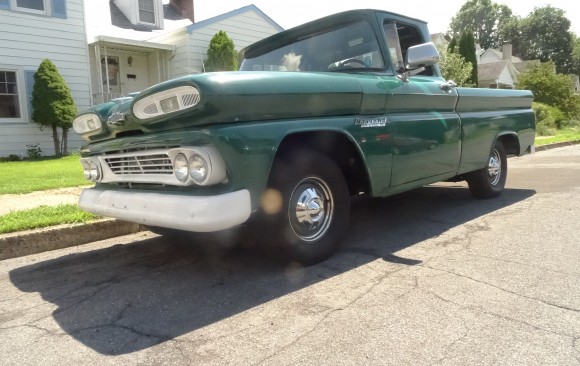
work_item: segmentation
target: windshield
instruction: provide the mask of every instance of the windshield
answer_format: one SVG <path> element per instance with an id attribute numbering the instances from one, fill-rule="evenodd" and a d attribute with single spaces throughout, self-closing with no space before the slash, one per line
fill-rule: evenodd
<path id="1" fill-rule="evenodd" d="M 240 71 L 268 71 L 319 72 L 340 71 L 344 72 L 380 70 L 384 69 L 384 63 L 376 37 L 370 25 L 366 22 L 360 21 L 303 39 L 298 40 L 261 54 L 251 58 L 245 58 L 241 64 Z"/>

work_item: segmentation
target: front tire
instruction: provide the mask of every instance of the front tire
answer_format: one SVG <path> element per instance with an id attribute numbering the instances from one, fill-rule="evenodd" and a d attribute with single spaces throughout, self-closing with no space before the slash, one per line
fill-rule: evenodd
<path id="1" fill-rule="evenodd" d="M 507 174 L 507 159 L 505 149 L 502 143 L 497 141 L 491 150 L 488 159 L 488 163 L 486 167 L 477 171 L 470 173 L 467 178 L 468 185 L 471 192 L 474 197 L 484 199 L 497 197 L 501 194 L 505 186 Z"/>
<path id="2" fill-rule="evenodd" d="M 334 162 L 324 155 L 310 150 L 305 150 L 292 155 L 277 159 L 272 171 L 269 187 L 264 196 L 262 208 L 263 223 L 269 234 L 266 240 L 282 249 L 282 255 L 286 259 L 308 265 L 320 262 L 328 258 L 336 251 L 347 228 L 350 214 L 350 198 L 348 188 L 342 172 Z M 272 201 L 279 201 L 278 205 L 272 205 Z"/>

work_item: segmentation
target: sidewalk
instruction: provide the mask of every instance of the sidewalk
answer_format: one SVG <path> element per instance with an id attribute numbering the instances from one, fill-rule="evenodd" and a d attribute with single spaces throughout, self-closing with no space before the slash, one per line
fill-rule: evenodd
<path id="1" fill-rule="evenodd" d="M 12 194 L 0 195 L 0 216 L 8 213 L 14 211 L 30 209 L 45 205 L 48 206 L 54 206 L 64 204 L 76 204 L 82 188 L 80 187 L 68 187 L 43 191 L 39 191 L 26 194 Z"/>
<path id="2" fill-rule="evenodd" d="M 4 234 L 0 234 L 0 260 L 18 257 L 64 248 L 137 232 L 141 230 L 140 225 L 112 219 L 103 219 L 91 223 L 75 224 L 68 224 L 26 231 Z M 42 206 L 55 206 L 63 204 L 76 204 L 83 187 L 70 187 L 36 192 L 25 194 L 14 194 L 0 195 L 0 216 L 15 211 L 30 209 Z"/>

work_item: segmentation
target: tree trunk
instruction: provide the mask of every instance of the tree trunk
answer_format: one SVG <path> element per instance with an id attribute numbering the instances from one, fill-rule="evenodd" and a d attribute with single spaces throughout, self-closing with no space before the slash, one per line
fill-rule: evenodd
<path id="1" fill-rule="evenodd" d="M 55 156 L 61 156 L 60 144 L 59 139 L 58 133 L 57 126 L 56 124 L 52 124 L 51 127 L 52 127 L 54 147 L 55 151 Z"/>
<path id="2" fill-rule="evenodd" d="M 61 149 L 62 155 L 67 155 L 68 151 L 68 145 L 67 147 L 68 141 L 68 128 L 62 128 L 62 135 L 61 137 L 62 147 Z"/>

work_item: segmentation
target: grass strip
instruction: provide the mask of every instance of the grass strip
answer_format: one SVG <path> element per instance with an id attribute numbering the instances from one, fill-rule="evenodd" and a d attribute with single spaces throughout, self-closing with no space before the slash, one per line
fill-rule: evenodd
<path id="1" fill-rule="evenodd" d="M 64 204 L 56 206 L 42 206 L 32 209 L 17 211 L 13 211 L 7 214 L 0 216 L 0 234 L 40 228 L 62 224 L 81 223 L 97 220 L 99 216 L 83 211 L 75 204 Z"/>
<path id="2" fill-rule="evenodd" d="M 570 128 L 559 130 L 557 130 L 556 135 L 545 138 L 537 138 L 534 145 L 538 146 L 555 143 L 561 142 L 576 141 L 580 140 L 580 128 L 576 127 L 577 128 Z"/>
<path id="3" fill-rule="evenodd" d="M 0 194 L 12 194 L 29 193 L 35 191 L 67 187 L 83 186 L 91 183 L 85 179 L 78 155 L 65 156 L 67 157 L 45 159 L 32 161 L 6 162 L 0 162 Z"/>

